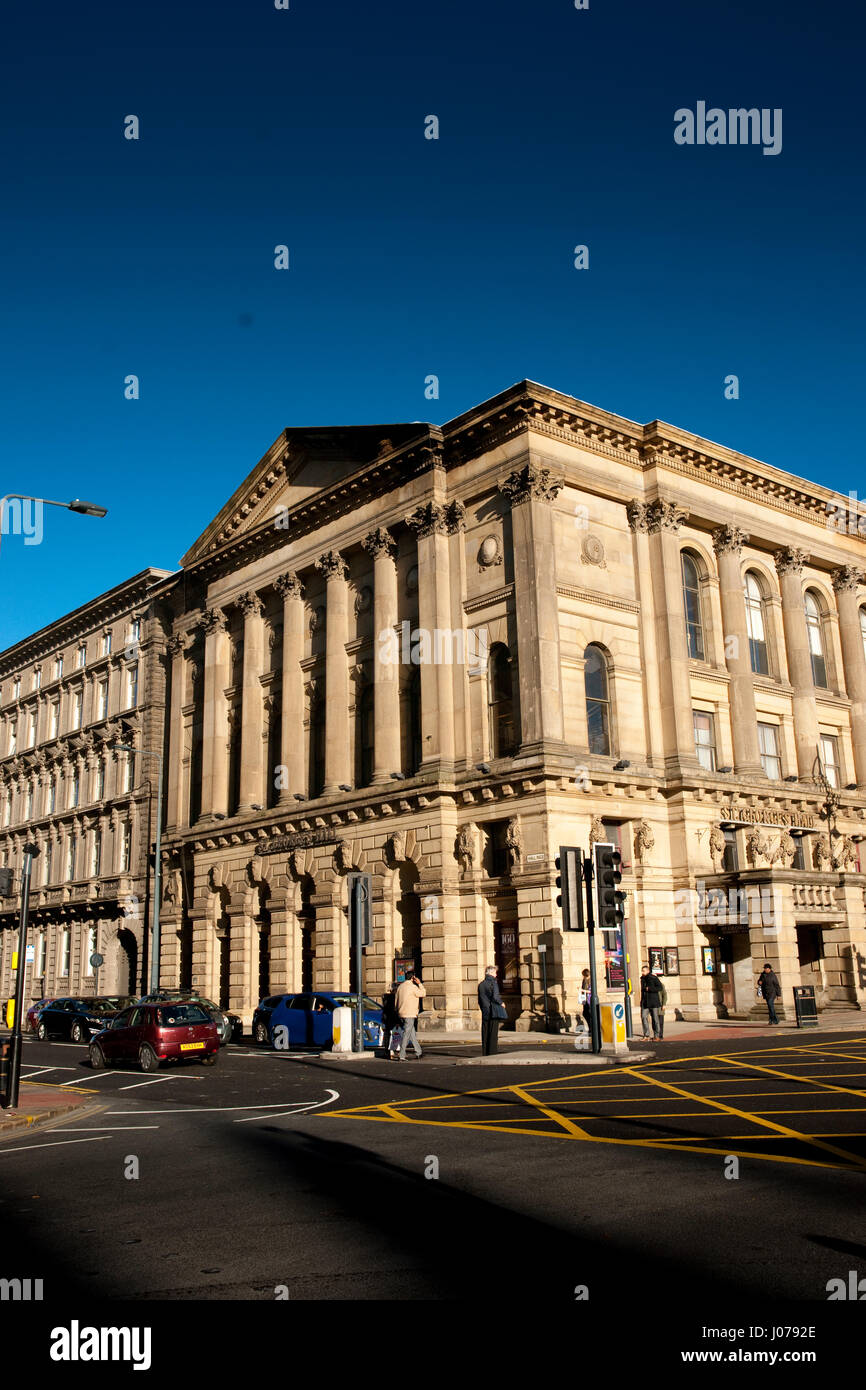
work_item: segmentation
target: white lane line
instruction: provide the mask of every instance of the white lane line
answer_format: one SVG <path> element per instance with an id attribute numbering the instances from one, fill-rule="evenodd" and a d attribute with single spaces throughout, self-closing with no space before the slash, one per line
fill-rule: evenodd
<path id="1" fill-rule="evenodd" d="M 267 1105 L 254 1105 L 227 1107 L 189 1107 L 174 1109 L 163 1108 L 151 1111 L 142 1111 L 138 1109 L 132 1111 L 122 1110 L 111 1110 L 105 1113 L 112 1115 L 150 1115 L 221 1113 L 243 1110 L 269 1111 L 278 1110 L 283 1110 L 287 1102 L 283 1102 Z M 339 1092 L 330 1092 L 332 1098 L 338 1098 Z M 327 1101 L 313 1104 L 327 1104 Z"/>
<path id="2" fill-rule="evenodd" d="M 55 1070 L 60 1070 L 61 1068 L 44 1067 L 33 1071 L 25 1073 L 22 1070 L 21 1079 L 24 1080 L 28 1080 L 45 1073 Z M 75 1070 L 72 1068 L 62 1068 L 64 1070 Z"/>
<path id="3" fill-rule="evenodd" d="M 70 1144 L 77 1144 L 89 1142 L 98 1142 L 111 1138 L 106 1134 L 87 1139 L 80 1139 L 61 1141 L 56 1141 L 45 1144 L 36 1144 L 28 1146 L 18 1146 L 11 1148 L 4 1145 L 0 1145 L 0 1157 L 11 1152 L 19 1152 L 50 1147 L 62 1146 Z"/>
<path id="4" fill-rule="evenodd" d="M 203 1077 L 193 1076 L 177 1076 L 167 1073 L 163 1075 L 148 1080 L 119 1087 L 118 1090 L 122 1090 L 133 1089 L 137 1087 L 150 1085 L 172 1080 L 182 1079 L 199 1082 L 203 1080 Z"/>
<path id="5" fill-rule="evenodd" d="M 304 1113 L 328 1104 L 339 1098 L 339 1092 L 329 1089 L 325 1100 L 318 1102 L 313 1102 L 300 1105 L 293 1109 L 284 1111 L 276 1115 L 271 1114 L 267 1115 L 247 1116 L 233 1120 L 234 1123 L 254 1122 L 259 1119 L 270 1118 L 279 1118 Z"/>
<path id="6" fill-rule="evenodd" d="M 128 1130 L 155 1130 L 161 1127 L 157 1125 L 141 1126 L 126 1126 L 118 1127 L 110 1126 L 88 1127 L 73 1126 L 66 1125 L 65 1129 L 70 1132 L 79 1133 L 101 1133 L 106 1131 L 113 1132 L 125 1132 Z"/>
<path id="7" fill-rule="evenodd" d="M 69 1081 L 59 1083 L 59 1088 L 76 1085 L 84 1085 L 89 1086 L 91 1081 L 103 1078 L 110 1073 L 86 1073 L 80 1074 Z"/>

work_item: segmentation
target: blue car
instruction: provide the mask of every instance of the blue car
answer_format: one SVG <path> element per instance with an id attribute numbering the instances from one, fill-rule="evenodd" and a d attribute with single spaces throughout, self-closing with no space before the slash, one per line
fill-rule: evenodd
<path id="1" fill-rule="evenodd" d="M 348 992 L 318 992 L 297 994 L 281 994 L 263 999 L 254 1013 L 252 1024 L 253 1039 L 257 1043 L 275 1046 L 275 1029 L 285 1027 L 287 1044 L 290 1048 L 307 1047 L 330 1048 L 333 1043 L 333 1010 L 341 1006 L 353 1006 L 358 997 Z M 382 1044 L 384 1033 L 381 1002 L 364 995 L 364 1034 L 365 1048 L 374 1048 Z"/>

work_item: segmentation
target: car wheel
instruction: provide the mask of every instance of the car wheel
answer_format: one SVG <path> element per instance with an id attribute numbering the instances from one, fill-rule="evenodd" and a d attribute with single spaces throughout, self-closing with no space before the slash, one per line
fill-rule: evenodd
<path id="1" fill-rule="evenodd" d="M 265 1044 L 269 1042 L 269 1038 L 267 1025 L 262 1020 L 256 1022 L 254 1029 L 254 1041 L 258 1044 Z"/>
<path id="2" fill-rule="evenodd" d="M 143 1044 L 140 1048 L 139 1053 L 139 1060 L 141 1068 L 143 1072 L 154 1072 L 158 1070 L 160 1064 L 159 1059 L 151 1046 L 147 1044 Z"/>
<path id="3" fill-rule="evenodd" d="M 37 1035 L 40 1041 L 44 1041 L 48 1039 L 48 1032 L 46 1024 L 43 1022 L 39 1022 L 37 1029 Z"/>
<path id="4" fill-rule="evenodd" d="M 70 1035 L 73 1042 L 80 1043 L 85 1040 L 83 1028 L 80 1022 L 76 1021 L 72 1026 Z"/>
<path id="5" fill-rule="evenodd" d="M 100 1045 L 95 1043 L 90 1046 L 89 1052 L 91 1067 L 93 1071 L 100 1071 L 106 1069 L 107 1063 L 105 1056 Z"/>
<path id="6" fill-rule="evenodd" d="M 208 1066 L 214 1066 L 217 1062 L 219 1053 L 215 1052 L 203 1057 L 202 1060 L 203 1065 Z"/>

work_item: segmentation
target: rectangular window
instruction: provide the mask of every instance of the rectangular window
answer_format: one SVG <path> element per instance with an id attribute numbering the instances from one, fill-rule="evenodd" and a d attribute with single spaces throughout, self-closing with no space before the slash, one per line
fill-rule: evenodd
<path id="1" fill-rule="evenodd" d="M 141 625 L 141 621 L 137 619 L 132 621 L 130 627 L 129 644 L 132 645 L 136 644 L 140 641 Z"/>
<path id="2" fill-rule="evenodd" d="M 110 631 L 108 631 L 103 634 L 101 648 L 101 652 L 102 656 L 111 654 L 112 635 Z"/>
<path id="3" fill-rule="evenodd" d="M 61 678 L 63 673 L 63 656 L 61 655 L 55 659 L 54 670 L 54 675 L 55 679 Z"/>
<path id="4" fill-rule="evenodd" d="M 736 829 L 725 829 L 723 833 L 725 844 L 723 854 L 723 872 L 735 872 L 739 869 Z"/>
<path id="5" fill-rule="evenodd" d="M 46 951 L 46 936 L 45 932 L 41 932 L 38 939 L 36 958 L 36 975 L 40 978 L 44 976 L 45 971 Z M 50 865 L 50 860 L 46 858 L 46 866 Z M 49 867 L 48 872 L 51 872 Z"/>
<path id="6" fill-rule="evenodd" d="M 37 716 L 35 712 L 30 712 L 28 718 L 28 741 L 26 746 L 29 748 L 34 746 L 36 739 Z"/>
<path id="7" fill-rule="evenodd" d="M 53 863 L 53 841 L 48 840 L 45 850 L 44 865 L 44 883 L 49 885 L 52 881 Z M 42 974 L 42 969 L 36 972 Z"/>
<path id="8" fill-rule="evenodd" d="M 125 873 L 129 872 L 131 860 L 131 826 L 129 822 L 125 822 L 122 830 L 121 857 L 120 872 Z"/>
<path id="9" fill-rule="evenodd" d="M 77 770 L 73 775 L 70 788 L 70 794 L 69 809 L 78 807 L 80 798 L 80 775 Z"/>
<path id="10" fill-rule="evenodd" d="M 73 731 L 81 729 L 82 715 L 82 707 L 83 699 L 81 690 L 73 693 L 72 720 L 71 728 Z"/>
<path id="11" fill-rule="evenodd" d="M 33 790 L 31 785 L 28 785 L 25 798 L 25 810 L 24 819 L 28 821 L 32 818 L 33 804 Z"/>
<path id="12" fill-rule="evenodd" d="M 47 809 L 47 814 L 53 814 L 56 808 L 57 792 L 57 778 L 53 776 L 48 786 Z"/>
<path id="13" fill-rule="evenodd" d="M 101 832 L 97 830 L 93 834 L 91 854 L 90 877 L 98 877 L 101 872 L 102 842 Z"/>
<path id="14" fill-rule="evenodd" d="M 84 668 L 86 664 L 86 645 L 82 645 L 78 647 L 76 663 L 79 669 Z"/>
<path id="15" fill-rule="evenodd" d="M 66 871 L 66 877 L 67 881 L 73 881 L 75 876 L 77 849 L 77 844 L 74 834 L 67 840 Z"/>
<path id="16" fill-rule="evenodd" d="M 9 727 L 8 755 L 13 755 L 17 750 L 17 721 L 11 721 Z"/>
<path id="17" fill-rule="evenodd" d="M 108 681 L 101 681 L 98 686 L 97 701 L 97 719 L 102 720 L 106 718 L 108 713 Z"/>
<path id="18" fill-rule="evenodd" d="M 104 798 L 105 792 L 105 783 L 106 771 L 105 760 L 103 756 L 97 764 L 95 786 L 95 800 L 100 800 Z"/>
<path id="19" fill-rule="evenodd" d="M 837 788 L 840 784 L 840 773 L 838 747 L 838 736 L 822 734 L 820 738 L 821 752 L 821 761 L 828 781 L 832 787 Z"/>
<path id="20" fill-rule="evenodd" d="M 36 668 L 34 672 L 34 690 L 40 690 L 42 683 L 42 666 Z"/>
<path id="21" fill-rule="evenodd" d="M 759 745 L 762 768 L 767 777 L 772 780 L 781 780 L 781 761 L 779 749 L 778 729 L 776 725 L 758 722 Z"/>
<path id="22" fill-rule="evenodd" d="M 50 705 L 49 724 L 49 738 L 54 739 L 58 736 L 60 707 L 59 701 L 55 701 Z"/>
<path id="23" fill-rule="evenodd" d="M 71 942 L 69 929 L 65 928 L 61 935 L 61 949 L 60 976 L 63 978 L 68 978 L 70 970 Z"/>
<path id="24" fill-rule="evenodd" d="M 136 708 L 138 701 L 138 664 L 136 663 L 129 668 L 127 674 L 127 708 Z"/>
<path id="25" fill-rule="evenodd" d="M 713 714 L 693 709 L 693 720 L 695 747 L 696 754 L 702 767 L 709 772 L 714 772 L 716 768 L 716 754 L 714 724 Z"/>
<path id="26" fill-rule="evenodd" d="M 20 677 L 16 677 L 13 683 L 12 697 L 15 701 L 20 697 L 21 683 Z"/>
<path id="27" fill-rule="evenodd" d="M 88 927 L 87 937 L 86 966 L 86 975 L 90 977 L 94 976 L 94 967 L 91 962 L 92 955 L 96 953 L 97 947 L 97 932 L 95 926 Z"/>
<path id="28" fill-rule="evenodd" d="M 121 792 L 127 792 L 131 790 L 132 774 L 132 755 L 127 753 L 123 755 L 121 775 Z"/>
<path id="29" fill-rule="evenodd" d="M 4 826 L 10 825 L 11 821 L 12 800 L 11 793 L 7 793 L 4 805 Z"/>

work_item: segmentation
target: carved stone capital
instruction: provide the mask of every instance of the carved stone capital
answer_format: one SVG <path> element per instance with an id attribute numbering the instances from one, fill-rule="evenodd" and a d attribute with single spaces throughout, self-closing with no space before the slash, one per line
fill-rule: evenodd
<path id="1" fill-rule="evenodd" d="M 780 576 L 790 572 L 801 573 L 804 565 L 808 562 L 809 556 L 807 551 L 795 547 L 789 546 L 777 550 L 774 554 L 774 559 L 777 572 Z"/>
<path id="2" fill-rule="evenodd" d="M 392 558 L 395 556 L 397 547 L 395 539 L 385 527 L 379 527 L 366 535 L 361 542 L 363 547 L 374 560 L 383 555 L 387 555 Z"/>
<path id="3" fill-rule="evenodd" d="M 277 577 L 274 582 L 274 587 L 284 600 L 291 598 L 302 598 L 304 593 L 303 585 L 299 577 L 295 572 L 289 571 Z"/>
<path id="4" fill-rule="evenodd" d="M 421 539 L 437 533 L 446 534 L 449 529 L 447 510 L 442 504 L 435 502 L 428 502 L 418 506 L 414 511 L 405 517 L 405 524 L 415 532 L 417 539 Z"/>
<path id="5" fill-rule="evenodd" d="M 261 616 L 263 609 L 263 602 L 259 595 L 254 591 L 248 591 L 237 596 L 235 601 L 237 606 L 242 612 L 245 618 L 256 617 Z"/>
<path id="6" fill-rule="evenodd" d="M 677 531 L 682 524 L 688 519 L 688 511 L 675 502 L 659 498 L 647 505 L 646 514 L 646 529 L 649 534 L 655 534 L 661 531 Z"/>
<path id="7" fill-rule="evenodd" d="M 218 633 L 224 633 L 227 629 L 227 621 L 226 616 L 222 609 L 218 608 L 210 608 L 205 610 L 201 621 L 201 625 L 207 635 Z"/>
<path id="8" fill-rule="evenodd" d="M 348 576 L 348 566 L 337 550 L 330 550 L 321 555 L 315 562 L 315 567 L 326 580 L 339 579 L 346 580 Z"/>
<path id="9" fill-rule="evenodd" d="M 739 556 L 744 545 L 748 543 L 749 537 L 743 530 L 731 524 L 726 524 L 713 531 L 712 537 L 714 550 L 717 555 L 730 552 Z"/>
<path id="10" fill-rule="evenodd" d="M 173 657 L 184 652 L 186 643 L 186 634 L 176 634 L 169 638 L 166 645 L 169 655 Z"/>
<path id="11" fill-rule="evenodd" d="M 537 500 L 553 502 L 564 484 L 564 479 L 556 476 L 549 469 L 530 463 L 510 474 L 498 484 L 500 490 L 509 500 L 512 506 L 519 504 L 531 498 Z"/>
<path id="12" fill-rule="evenodd" d="M 864 571 L 853 565 L 843 565 L 832 572 L 832 581 L 834 592 L 839 593 L 849 591 L 856 591 L 859 586 L 866 584 L 866 575 Z"/>

